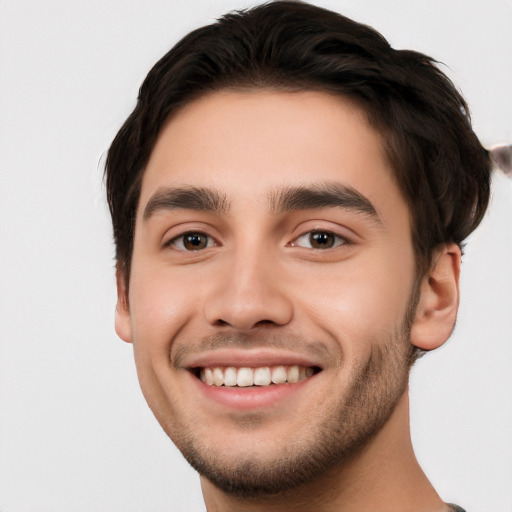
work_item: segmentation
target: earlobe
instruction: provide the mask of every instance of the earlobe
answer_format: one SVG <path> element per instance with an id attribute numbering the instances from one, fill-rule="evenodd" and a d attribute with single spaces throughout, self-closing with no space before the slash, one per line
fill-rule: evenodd
<path id="1" fill-rule="evenodd" d="M 448 244 L 438 251 L 434 259 L 434 263 L 431 269 L 421 282 L 420 294 L 413 324 L 411 328 L 411 343 L 417 347 L 428 351 L 438 348 L 448 340 L 454 328 L 458 310 L 459 300 L 459 282 L 461 259 L 461 249 L 455 244 Z"/>
<path id="2" fill-rule="evenodd" d="M 131 322 L 127 289 L 124 275 L 118 263 L 116 271 L 117 297 L 118 296 L 115 314 L 115 330 L 118 336 L 124 341 L 128 343 L 132 343 L 132 333 Z"/>

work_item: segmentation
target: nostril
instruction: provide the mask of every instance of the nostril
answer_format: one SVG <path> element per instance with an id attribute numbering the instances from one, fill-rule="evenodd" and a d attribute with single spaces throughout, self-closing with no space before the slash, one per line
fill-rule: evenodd
<path id="1" fill-rule="evenodd" d="M 261 320 L 257 322 L 250 328 L 252 328 L 269 326 L 276 325 L 274 324 L 276 323 L 271 320 Z M 215 321 L 213 325 L 217 327 L 222 327 L 229 326 L 233 325 L 229 323 L 229 322 L 222 319 L 219 319 Z"/>
<path id="2" fill-rule="evenodd" d="M 260 320 L 262 321 L 258 321 L 255 325 L 255 327 L 270 325 L 275 325 L 275 323 L 271 320 Z"/>

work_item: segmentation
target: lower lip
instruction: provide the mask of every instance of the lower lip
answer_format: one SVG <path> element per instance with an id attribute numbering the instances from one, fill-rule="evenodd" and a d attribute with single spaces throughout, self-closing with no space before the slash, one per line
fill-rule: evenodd
<path id="1" fill-rule="evenodd" d="M 202 394 L 208 399 L 233 409 L 246 410 L 269 407 L 280 401 L 290 397 L 299 392 L 313 380 L 315 380 L 315 375 L 303 381 L 296 383 L 289 384 L 289 383 L 275 385 L 265 386 L 237 387 L 211 386 L 204 383 L 194 375 L 190 374 Z"/>

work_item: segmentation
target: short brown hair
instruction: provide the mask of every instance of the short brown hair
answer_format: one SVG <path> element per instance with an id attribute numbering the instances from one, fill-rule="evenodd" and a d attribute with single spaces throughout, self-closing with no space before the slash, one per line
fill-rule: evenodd
<path id="1" fill-rule="evenodd" d="M 112 217 L 117 259 L 128 287 L 136 214 L 144 171 L 160 131 L 169 116 L 188 103 L 209 92 L 224 89 L 266 88 L 290 91 L 319 90 L 349 98 L 363 108 L 368 120 L 381 134 L 385 149 L 399 185 L 412 213 L 412 235 L 419 276 L 429 268 L 435 247 L 452 241 L 461 246 L 464 240 L 480 223 L 489 202 L 491 165 L 488 152 L 483 148 L 471 127 L 469 111 L 465 100 L 430 57 L 414 51 L 393 49 L 382 35 L 373 29 L 334 12 L 301 2 L 291 1 L 275 1 L 250 9 L 227 14 L 214 23 L 191 32 L 175 45 L 151 70 L 141 86 L 137 105 L 116 136 L 109 150 L 106 165 L 107 196 Z"/>

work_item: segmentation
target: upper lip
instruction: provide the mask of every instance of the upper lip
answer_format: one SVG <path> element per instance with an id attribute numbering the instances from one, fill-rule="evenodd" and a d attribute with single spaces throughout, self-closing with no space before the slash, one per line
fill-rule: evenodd
<path id="1" fill-rule="evenodd" d="M 284 366 L 298 366 L 322 368 L 322 364 L 317 360 L 311 357 L 285 351 L 254 349 L 216 349 L 218 350 L 208 351 L 191 357 L 185 366 L 191 370 L 207 367 L 262 367 L 283 365 Z"/>

